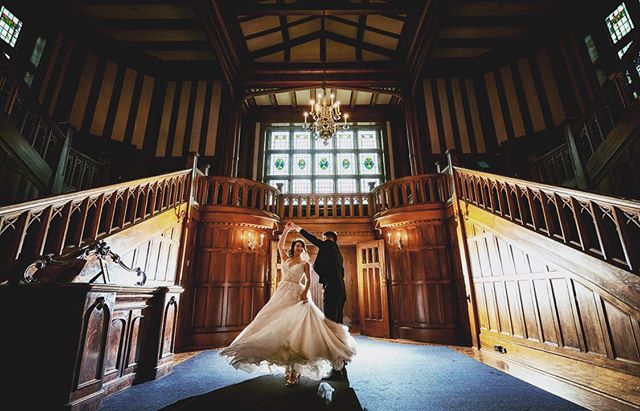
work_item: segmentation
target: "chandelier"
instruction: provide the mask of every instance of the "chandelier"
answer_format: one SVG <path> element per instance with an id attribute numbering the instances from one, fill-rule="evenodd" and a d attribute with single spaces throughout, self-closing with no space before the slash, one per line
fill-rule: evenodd
<path id="1" fill-rule="evenodd" d="M 336 132 L 340 130 L 345 130 L 349 129 L 349 125 L 347 124 L 348 114 L 342 114 L 340 110 L 340 101 L 334 101 L 335 97 L 334 94 L 327 94 L 325 81 L 323 80 L 322 91 L 317 94 L 317 100 L 311 99 L 309 103 L 310 107 L 310 112 L 304 112 L 304 129 L 311 129 L 313 137 L 322 139 L 324 145 L 328 145 L 330 139 L 335 136 Z M 312 122 L 308 122 L 309 118 L 310 115 Z"/>

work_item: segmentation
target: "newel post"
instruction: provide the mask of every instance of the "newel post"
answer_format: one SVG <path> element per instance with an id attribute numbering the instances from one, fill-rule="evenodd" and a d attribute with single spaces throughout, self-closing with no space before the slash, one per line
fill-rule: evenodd
<path id="1" fill-rule="evenodd" d="M 67 163 L 71 147 L 71 143 L 73 135 L 73 129 L 67 123 L 66 128 L 65 135 L 58 162 L 56 169 L 52 171 L 49 181 L 49 193 L 55 195 L 62 193 Z"/>
<path id="2" fill-rule="evenodd" d="M 450 185 L 452 203 L 456 225 L 456 236 L 464 282 L 466 305 L 469 322 L 469 329 L 471 336 L 471 341 L 473 346 L 478 349 L 480 348 L 480 341 L 479 337 L 480 331 L 478 320 L 475 292 L 473 284 L 473 277 L 470 262 L 465 223 L 465 216 L 462 210 L 460 200 L 460 189 L 456 177 L 456 171 L 455 167 L 458 163 L 458 158 L 455 150 L 447 150 L 446 154 L 449 163 L 448 174 Z"/>
<path id="3" fill-rule="evenodd" d="M 564 129 L 569 151 L 570 157 L 571 159 L 577 186 L 578 189 L 586 189 L 588 186 L 586 175 L 583 167 L 582 160 L 579 153 L 576 142 L 574 137 L 570 119 L 568 119 L 564 125 Z"/>

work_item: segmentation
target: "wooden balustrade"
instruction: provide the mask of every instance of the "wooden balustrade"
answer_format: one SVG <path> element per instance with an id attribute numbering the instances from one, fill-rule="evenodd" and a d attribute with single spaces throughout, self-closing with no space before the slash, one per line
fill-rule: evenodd
<path id="1" fill-rule="evenodd" d="M 62 255 L 149 218 L 161 212 L 178 206 L 188 200 L 190 177 L 193 170 L 184 170 L 155 177 L 53 197 L 0 208 L 0 282 L 17 278 L 16 274 L 39 256 L 50 254 Z"/>
<path id="2" fill-rule="evenodd" d="M 392 209 L 421 204 L 444 202 L 450 198 L 450 189 L 445 175 L 441 174 L 425 174 L 427 175 L 411 176 L 391 181 L 379 186 L 372 191 L 372 198 L 374 205 L 375 213 L 386 211 Z"/>
<path id="3" fill-rule="evenodd" d="M 97 186 L 99 182 L 103 164 L 88 156 L 72 148 L 71 147 L 67 160 L 64 177 L 64 184 L 76 190 L 84 190 Z"/>
<path id="4" fill-rule="evenodd" d="M 52 119 L 20 77 L 15 73 L 7 60 L 4 56 L 0 56 L 0 103 L 2 114 L 11 121 L 18 131 L 29 143 L 49 166 L 55 177 L 49 183 L 50 194 L 59 194 L 62 190 L 62 178 L 68 186 L 78 190 L 95 187 L 98 182 L 98 177 L 104 165 L 92 158 L 79 152 L 70 146 L 73 132 L 69 129 L 64 130 Z M 63 127 L 70 127 L 67 123 Z"/>
<path id="5" fill-rule="evenodd" d="M 539 180 L 549 184 L 558 185 L 565 185 L 575 178 L 574 168 L 568 144 L 565 143 L 535 160 L 538 177 Z"/>
<path id="6" fill-rule="evenodd" d="M 473 204 L 501 217 L 614 265 L 635 273 L 640 273 L 640 203 L 573 190 L 494 175 L 455 167 L 454 172 L 456 188 L 461 200 Z"/>
<path id="7" fill-rule="evenodd" d="M 194 197 L 201 206 L 219 206 L 236 207 L 257 209 L 276 214 L 278 210 L 279 193 L 278 190 L 266 184 L 246 179 L 215 176 L 200 176 L 197 180 Z"/>
<path id="8" fill-rule="evenodd" d="M 372 208 L 369 194 L 286 194 L 280 196 L 278 215 L 282 218 L 290 219 L 295 218 L 340 218 L 367 217 L 372 216 Z"/>

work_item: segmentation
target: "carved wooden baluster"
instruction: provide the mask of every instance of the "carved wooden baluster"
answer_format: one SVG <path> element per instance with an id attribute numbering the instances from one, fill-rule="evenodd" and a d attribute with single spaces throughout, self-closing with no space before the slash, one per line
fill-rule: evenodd
<path id="1" fill-rule="evenodd" d="M 591 215 L 595 229 L 599 247 L 602 256 L 605 261 L 611 261 L 613 256 L 611 254 L 612 247 L 610 239 L 606 237 L 606 232 L 604 229 L 604 225 L 603 218 L 605 218 L 604 213 L 598 204 L 593 201 L 589 201 L 588 205 Z"/>
<path id="2" fill-rule="evenodd" d="M 238 206 L 238 202 L 240 194 L 240 190 L 241 186 L 239 181 L 235 181 L 231 183 L 231 187 L 230 204 L 233 208 L 234 207 Z M 264 196 L 264 192 L 263 190 L 263 194 Z M 264 201 L 263 204 L 264 206 Z"/>
<path id="3" fill-rule="evenodd" d="M 19 257 L 20 251 L 22 249 L 24 241 L 26 237 L 31 212 L 30 210 L 26 210 L 19 215 L 15 221 L 14 226 L 15 227 L 10 240 L 5 260 L 2 265 L 2 269 L 11 270 Z"/>
<path id="4" fill-rule="evenodd" d="M 96 201 L 96 210 L 94 215 L 89 225 L 90 229 L 88 237 L 88 241 L 93 241 L 97 239 L 100 224 L 100 220 L 104 206 L 105 200 L 105 193 L 101 193 Z M 135 219 L 135 212 L 134 210 L 133 218 Z"/>
<path id="5" fill-rule="evenodd" d="M 45 249 L 47 238 L 49 234 L 50 225 L 53 218 L 53 206 L 50 205 L 44 209 L 40 217 L 40 222 L 36 236 L 34 240 L 33 249 L 33 256 L 35 257 L 43 255 L 45 253 Z"/>
<path id="6" fill-rule="evenodd" d="M 527 204 L 524 206 L 527 206 L 531 217 L 532 225 L 534 230 L 539 230 L 540 226 L 538 219 L 536 215 L 534 203 L 535 203 L 535 199 L 533 191 L 529 187 L 525 187 L 524 193 L 527 199 Z"/>
<path id="7" fill-rule="evenodd" d="M 546 228 L 547 232 L 546 232 L 549 237 L 556 237 L 555 234 L 558 228 L 556 226 L 551 214 L 549 207 L 549 201 L 553 201 L 552 197 L 546 193 L 540 190 L 540 199 L 544 221 Z"/>
<path id="8" fill-rule="evenodd" d="M 360 194 L 357 198 L 358 203 L 357 206 L 357 210 L 358 216 L 363 217 L 364 217 L 363 210 L 363 204 L 365 196 L 365 195 Z"/>
<path id="9" fill-rule="evenodd" d="M 443 191 L 440 191 L 439 198 L 436 189 L 436 185 L 439 179 L 441 182 L 442 180 L 441 189 L 442 190 L 446 184 L 446 179 L 442 176 L 438 176 L 437 179 L 429 178 L 426 181 L 428 189 L 428 200 L 425 196 L 424 187 L 424 183 L 420 184 L 420 188 L 422 193 L 423 203 L 431 202 L 435 202 L 439 200 L 446 201 L 447 197 Z"/>
<path id="10" fill-rule="evenodd" d="M 555 204 L 559 223 L 559 227 L 561 234 L 562 239 L 565 244 L 570 244 L 570 233 L 568 224 L 573 223 L 573 221 L 569 222 L 565 217 L 565 213 L 563 211 L 565 204 L 561 196 L 557 193 L 553 193 L 553 200 Z"/>
<path id="11" fill-rule="evenodd" d="M 222 194 L 221 197 L 220 205 L 224 206 L 228 205 L 229 193 L 229 182 L 227 181 L 223 181 L 221 185 Z"/>
<path id="12" fill-rule="evenodd" d="M 496 184 L 495 189 L 496 187 L 497 202 L 499 209 L 498 214 L 503 215 L 501 216 L 506 216 L 505 211 L 509 210 L 505 210 L 505 206 L 509 207 L 508 206 L 504 201 L 502 194 L 503 193 L 503 189 L 502 185 L 500 181 L 496 181 Z"/>
<path id="13" fill-rule="evenodd" d="M 340 205 L 340 209 L 341 217 L 345 217 L 346 215 L 346 210 L 347 206 L 344 195 L 338 197 L 341 203 Z"/>
<path id="14" fill-rule="evenodd" d="M 142 213 L 141 218 L 145 220 L 148 215 L 147 211 L 149 206 L 153 201 L 152 196 L 153 198 L 153 183 L 148 183 L 145 188 L 144 200 L 142 209 Z"/>
<path id="15" fill-rule="evenodd" d="M 335 195 L 331 197 L 332 201 L 332 215 L 333 217 L 337 217 L 337 207 L 338 207 L 337 203 L 337 199 Z"/>
<path id="16" fill-rule="evenodd" d="M 582 219 L 581 206 L 578 201 L 575 197 L 570 197 L 570 202 L 574 218 L 574 223 L 577 229 L 579 245 L 584 252 L 590 249 L 591 240 L 588 236 Z"/>
<path id="17" fill-rule="evenodd" d="M 261 210 L 264 210 L 265 204 L 265 195 L 264 188 L 260 187 L 259 187 L 257 191 L 258 197 L 258 201 L 257 208 Z"/>
<path id="18" fill-rule="evenodd" d="M 129 204 L 130 188 L 126 188 L 122 196 L 122 206 L 118 215 L 116 223 L 118 227 L 123 228 L 125 227 L 127 213 L 127 209 Z M 167 189 L 169 188 L 168 186 Z"/>
<path id="19" fill-rule="evenodd" d="M 55 238 L 53 242 L 52 249 L 50 250 L 53 254 L 58 255 L 62 254 L 66 240 L 66 238 L 69 228 L 73 203 L 72 199 L 63 206 L 61 214 L 60 223 L 58 226 L 58 230 L 54 234 Z"/>
<path id="20" fill-rule="evenodd" d="M 633 243 L 633 241 L 627 221 L 632 219 L 624 213 L 620 208 L 613 206 L 613 216 L 620 243 L 623 251 L 627 266 L 630 271 L 637 271 L 640 264 L 640 255 L 638 255 L 638 251 L 639 245 Z M 635 224 L 632 220 L 630 224 Z M 640 227 L 636 227 L 637 230 Z"/>
<path id="21" fill-rule="evenodd" d="M 280 194 L 279 197 L 278 211 L 277 213 L 279 216 L 287 218 L 288 216 L 285 215 L 285 204 L 287 200 L 287 196 L 283 194 Z"/>
<path id="22" fill-rule="evenodd" d="M 143 190 L 142 186 L 137 186 L 135 189 L 134 199 L 133 204 L 131 215 L 131 221 L 132 223 L 136 223 L 139 218 L 138 217 L 138 212 L 140 204 L 140 198 L 143 194 L 142 195 Z M 101 195 L 102 199 L 102 205 L 100 208 L 101 211 L 104 204 L 104 194 Z"/>
<path id="23" fill-rule="evenodd" d="M 242 192 L 241 207 L 245 207 L 243 208 L 249 207 L 249 196 L 248 198 L 250 186 L 246 185 L 242 185 Z M 271 203 L 272 202 L 268 201 L 269 209 L 270 212 L 270 207 Z"/>
<path id="24" fill-rule="evenodd" d="M 89 197 L 87 197 L 82 200 L 78 209 L 79 215 L 78 219 L 75 225 L 72 229 L 70 240 L 67 245 L 78 247 L 82 246 L 82 238 L 85 225 L 89 209 Z"/>
<path id="25" fill-rule="evenodd" d="M 217 178 L 213 183 L 213 187 L 211 200 L 210 204 L 206 204 L 211 206 L 220 205 L 219 201 L 220 195 L 221 185 L 220 181 Z"/>
<path id="26" fill-rule="evenodd" d="M 399 185 L 399 188 L 401 193 L 402 205 L 404 206 L 409 205 L 409 187 L 407 183 L 403 183 Z"/>

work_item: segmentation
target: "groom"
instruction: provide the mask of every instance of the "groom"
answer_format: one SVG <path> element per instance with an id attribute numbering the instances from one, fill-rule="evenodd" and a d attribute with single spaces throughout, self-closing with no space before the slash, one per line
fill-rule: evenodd
<path id="1" fill-rule="evenodd" d="M 344 280 L 344 275 L 343 258 L 341 253 L 337 244 L 337 234 L 332 231 L 327 231 L 322 234 L 322 241 L 294 223 L 289 223 L 292 229 L 298 232 L 306 239 L 317 247 L 319 251 L 313 266 L 314 270 L 319 276 L 319 281 L 323 286 L 324 290 L 323 303 L 325 317 L 333 321 L 341 324 L 343 321 L 343 312 L 346 299 L 346 290 Z M 340 380 L 348 382 L 346 368 L 345 366 L 341 371 L 333 369 L 330 375 L 324 379 L 333 381 Z"/>

